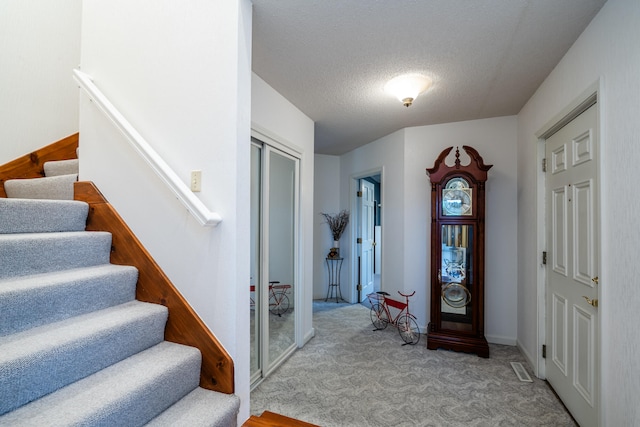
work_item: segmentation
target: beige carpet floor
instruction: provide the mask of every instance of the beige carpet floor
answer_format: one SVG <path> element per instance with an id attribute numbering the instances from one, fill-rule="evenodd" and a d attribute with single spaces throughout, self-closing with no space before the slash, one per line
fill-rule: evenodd
<path id="1" fill-rule="evenodd" d="M 326 427 L 343 426 L 576 426 L 571 417 L 546 383 L 534 377 L 527 363 L 516 347 L 491 345 L 491 358 L 485 359 L 472 355 L 441 350 L 427 350 L 424 335 L 417 346 L 404 345 L 396 329 L 391 326 L 382 331 L 374 331 L 367 308 L 361 305 L 314 302 L 314 324 L 316 336 L 300 349 L 271 376 L 264 380 L 251 394 L 251 413 L 256 415 L 268 410 Z M 531 383 L 520 382 L 509 363 L 513 361 L 522 363 L 535 381 Z"/>

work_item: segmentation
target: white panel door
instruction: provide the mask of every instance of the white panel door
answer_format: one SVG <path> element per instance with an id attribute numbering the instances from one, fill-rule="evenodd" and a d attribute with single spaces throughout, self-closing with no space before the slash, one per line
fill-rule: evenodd
<path id="1" fill-rule="evenodd" d="M 599 260 L 597 250 L 598 246 L 597 187 L 597 123 L 595 104 L 546 140 L 547 180 L 546 200 L 547 210 L 547 260 L 546 331 L 547 339 L 546 374 L 548 380 L 579 424 L 584 427 L 599 425 L 599 325 L 598 308 L 590 303 L 598 299 L 597 279 Z"/>
<path id="2" fill-rule="evenodd" d="M 374 276 L 373 272 L 374 264 L 374 252 L 373 248 L 374 236 L 374 210 L 375 206 L 374 197 L 374 184 L 365 180 L 361 180 L 360 188 L 362 193 L 361 202 L 361 226 L 360 233 L 362 241 L 361 245 L 361 282 L 362 286 L 361 299 L 360 303 L 365 300 L 367 295 L 374 291 Z"/>

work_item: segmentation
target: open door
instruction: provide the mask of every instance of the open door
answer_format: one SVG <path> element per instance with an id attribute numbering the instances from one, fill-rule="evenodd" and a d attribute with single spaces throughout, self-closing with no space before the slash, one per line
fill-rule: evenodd
<path id="1" fill-rule="evenodd" d="M 375 242 L 374 238 L 375 234 L 374 232 L 375 192 L 374 184 L 364 179 L 360 179 L 360 216 L 359 220 L 360 224 L 360 249 L 359 253 L 360 259 L 360 282 L 362 286 L 362 291 L 360 294 L 360 302 L 364 301 L 367 295 L 374 292 L 374 250 Z"/>

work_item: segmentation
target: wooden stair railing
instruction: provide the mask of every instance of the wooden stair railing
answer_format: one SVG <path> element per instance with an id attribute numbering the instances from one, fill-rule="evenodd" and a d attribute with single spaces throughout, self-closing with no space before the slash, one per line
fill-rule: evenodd
<path id="1" fill-rule="evenodd" d="M 65 160 L 77 158 L 77 151 L 79 138 L 79 134 L 76 133 L 31 153 L 20 157 L 10 162 L 0 166 L 0 197 L 6 197 L 4 186 L 5 180 L 20 178 L 38 178 L 44 176 L 43 167 L 45 162 L 53 160 Z"/>
<path id="2" fill-rule="evenodd" d="M 112 235 L 112 243 L 111 260 L 112 264 L 132 265 L 138 268 L 139 276 L 136 291 L 136 299 L 166 306 L 170 312 L 165 331 L 165 340 L 198 348 L 202 354 L 202 364 L 200 380 L 200 387 L 229 394 L 234 393 L 234 367 L 232 359 L 188 303 L 174 286 L 112 206 L 106 200 L 92 182 L 75 182 L 75 199 L 89 203 L 89 213 L 86 230 L 95 231 L 109 231 Z"/>

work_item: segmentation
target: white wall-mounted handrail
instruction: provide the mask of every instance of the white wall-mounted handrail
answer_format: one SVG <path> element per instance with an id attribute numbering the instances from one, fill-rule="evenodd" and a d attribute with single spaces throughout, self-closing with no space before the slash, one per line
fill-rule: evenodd
<path id="1" fill-rule="evenodd" d="M 148 143 L 123 116 L 98 88 L 93 82 L 89 75 L 79 70 L 73 69 L 74 78 L 104 114 L 109 118 L 156 173 L 173 192 L 190 213 L 199 221 L 202 226 L 215 226 L 222 221 L 220 215 L 209 210 L 200 199 L 196 197 L 190 189 Z"/>

